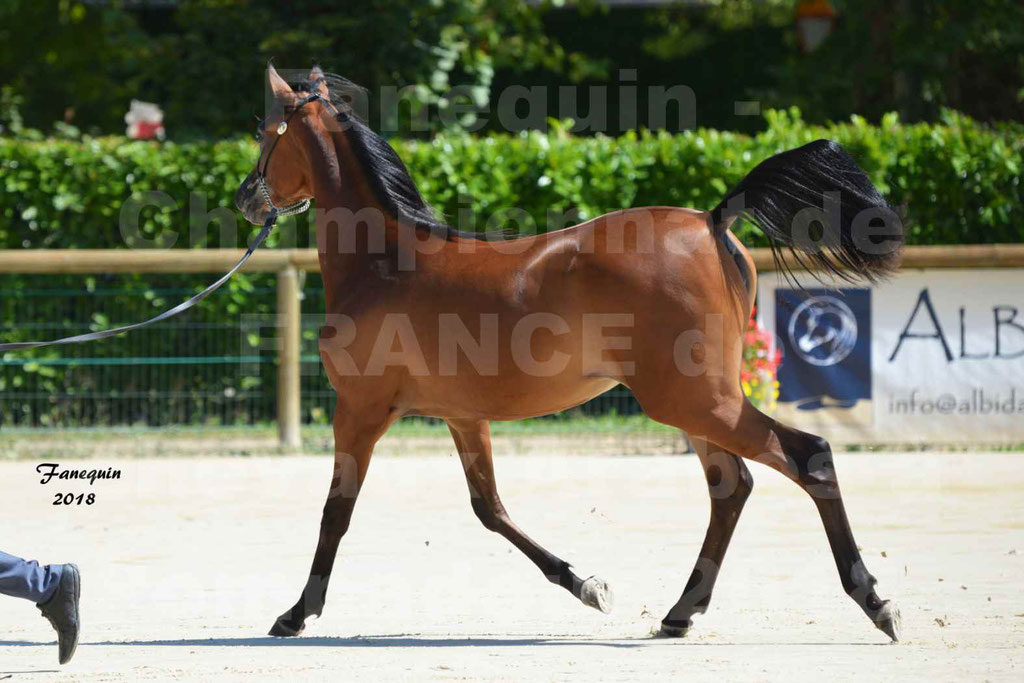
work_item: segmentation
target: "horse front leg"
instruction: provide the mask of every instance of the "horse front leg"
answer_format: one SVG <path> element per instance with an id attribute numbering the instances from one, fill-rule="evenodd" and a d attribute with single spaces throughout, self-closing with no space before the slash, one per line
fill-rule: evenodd
<path id="1" fill-rule="evenodd" d="M 357 409 L 344 405 L 339 396 L 334 416 L 335 453 L 333 477 L 323 512 L 318 543 L 308 579 L 296 604 L 278 618 L 269 632 L 270 636 L 287 637 L 298 636 L 304 628 L 307 617 L 322 615 L 328 586 L 340 541 L 348 529 L 359 491 L 366 475 L 375 443 L 397 417 L 387 410 Z"/>
<path id="2" fill-rule="evenodd" d="M 567 590 L 584 604 L 606 613 L 611 611 L 613 604 L 612 592 L 607 583 L 594 575 L 584 580 L 577 575 L 570 564 L 549 552 L 524 533 L 509 517 L 498 494 L 493 467 L 488 421 L 464 420 L 449 420 L 448 424 L 461 459 L 470 493 L 472 508 L 484 527 L 505 537 L 540 569 L 548 580 Z"/>

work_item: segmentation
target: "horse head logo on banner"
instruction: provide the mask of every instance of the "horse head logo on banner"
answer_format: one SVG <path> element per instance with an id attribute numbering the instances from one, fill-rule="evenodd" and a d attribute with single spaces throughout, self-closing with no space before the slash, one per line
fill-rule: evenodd
<path id="1" fill-rule="evenodd" d="M 858 336 L 858 327 L 856 317 L 848 305 L 841 300 L 832 296 L 823 295 L 809 298 L 800 304 L 789 319 L 788 336 L 791 347 L 800 358 L 811 365 L 820 366 L 830 366 L 842 362 L 854 349 Z"/>

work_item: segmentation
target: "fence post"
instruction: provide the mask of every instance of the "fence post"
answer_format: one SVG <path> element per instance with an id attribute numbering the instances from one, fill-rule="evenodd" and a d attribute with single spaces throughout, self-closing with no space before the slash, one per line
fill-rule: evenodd
<path id="1" fill-rule="evenodd" d="M 277 417 L 279 440 L 282 446 L 296 448 L 300 446 L 301 364 L 300 348 L 301 344 L 301 309 L 298 271 L 293 265 L 278 272 L 277 277 L 278 378 L 277 387 Z"/>

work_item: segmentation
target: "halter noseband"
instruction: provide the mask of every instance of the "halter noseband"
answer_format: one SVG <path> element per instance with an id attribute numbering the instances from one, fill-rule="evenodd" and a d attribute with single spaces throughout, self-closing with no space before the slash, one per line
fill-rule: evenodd
<path id="1" fill-rule="evenodd" d="M 286 207 L 278 207 L 273 203 L 269 187 L 266 178 L 266 174 L 271 156 L 282 135 L 287 131 L 290 120 L 304 105 L 316 100 L 323 100 L 322 95 L 314 90 L 310 95 L 304 97 L 279 125 L 277 129 L 277 135 L 263 160 L 262 168 L 258 162 L 256 172 L 256 179 L 264 200 L 272 213 L 278 216 L 286 216 L 305 212 L 309 207 L 312 200 L 306 199 Z M 314 89 L 324 80 L 320 78 L 309 86 Z"/>

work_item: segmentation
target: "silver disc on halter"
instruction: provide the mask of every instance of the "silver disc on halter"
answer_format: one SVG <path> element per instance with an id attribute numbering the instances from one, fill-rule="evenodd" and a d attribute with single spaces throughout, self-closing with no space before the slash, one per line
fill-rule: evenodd
<path id="1" fill-rule="evenodd" d="M 277 134 L 280 135 L 284 134 L 287 130 L 288 126 L 287 122 L 283 121 L 279 124 L 279 125 L 277 129 Z"/>

